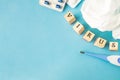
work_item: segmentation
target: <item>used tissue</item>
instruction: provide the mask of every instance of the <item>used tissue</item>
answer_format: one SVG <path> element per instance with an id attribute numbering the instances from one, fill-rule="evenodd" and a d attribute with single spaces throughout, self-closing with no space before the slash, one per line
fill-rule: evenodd
<path id="1" fill-rule="evenodd" d="M 120 39 L 120 0 L 85 0 L 82 6 L 81 11 L 82 14 L 84 19 L 92 28 L 96 28 L 100 30 L 101 31 L 112 31 L 112 34 L 115 39 Z"/>

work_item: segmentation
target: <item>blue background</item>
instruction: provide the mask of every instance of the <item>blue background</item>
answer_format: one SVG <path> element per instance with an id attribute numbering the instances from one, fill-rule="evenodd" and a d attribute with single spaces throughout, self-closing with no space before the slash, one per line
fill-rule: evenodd
<path id="1" fill-rule="evenodd" d="M 112 38 L 111 33 L 112 32 L 103 32 L 103 33 L 95 29 L 90 28 L 85 22 L 82 17 L 80 12 L 80 8 L 82 4 L 82 1 L 80 4 L 77 8 L 73 9 L 68 6 L 66 6 L 64 12 L 60 13 L 46 8 L 39 5 L 38 0 L 0 0 L 0 80 L 120 80 L 120 67 L 115 66 L 101 60 L 84 55 L 80 54 L 79 51 L 81 50 L 85 51 L 89 51 L 101 54 L 120 54 L 120 50 L 117 52 L 109 51 L 108 48 L 108 42 L 104 49 L 101 49 L 93 45 L 96 38 L 98 37 L 102 37 L 108 40 L 109 41 L 116 41 Z M 67 11 L 71 11 L 76 17 L 78 21 L 79 21 L 84 25 L 86 29 L 82 35 L 78 35 L 73 31 L 72 26 L 74 25 L 69 25 L 65 20 L 63 16 Z M 93 41 L 89 43 L 82 39 L 83 36 L 87 30 L 90 30 L 96 34 L 96 36 Z"/>

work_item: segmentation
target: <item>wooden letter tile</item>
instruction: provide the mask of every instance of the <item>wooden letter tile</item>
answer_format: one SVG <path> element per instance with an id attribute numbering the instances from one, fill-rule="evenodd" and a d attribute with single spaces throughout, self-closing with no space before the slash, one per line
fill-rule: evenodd
<path id="1" fill-rule="evenodd" d="M 80 33 L 81 35 L 84 30 L 84 26 L 78 22 L 77 21 L 73 27 L 74 31 L 78 34 L 80 35 Z"/>
<path id="2" fill-rule="evenodd" d="M 76 19 L 74 15 L 69 11 L 66 15 L 65 13 L 64 19 L 65 18 L 67 22 L 71 24 L 76 21 Z"/>
<path id="3" fill-rule="evenodd" d="M 104 48 L 107 42 L 108 41 L 104 39 L 99 37 L 99 39 L 98 37 L 94 44 L 96 46 L 100 48 Z"/>
<path id="4" fill-rule="evenodd" d="M 84 34 L 83 39 L 89 42 L 92 41 L 93 37 L 94 39 L 95 34 L 90 31 L 87 31 L 85 35 Z"/>
<path id="5" fill-rule="evenodd" d="M 116 51 L 118 50 L 118 42 L 110 42 L 109 45 L 109 50 Z"/>

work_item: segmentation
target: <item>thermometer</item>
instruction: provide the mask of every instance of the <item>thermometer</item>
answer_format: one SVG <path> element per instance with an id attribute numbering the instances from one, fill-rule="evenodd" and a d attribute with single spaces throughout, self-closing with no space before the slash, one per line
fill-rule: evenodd
<path id="1" fill-rule="evenodd" d="M 90 52 L 88 52 L 80 51 L 81 54 L 85 54 L 89 56 L 93 56 L 94 57 L 99 58 L 112 64 L 118 66 L 120 66 L 120 55 L 111 55 L 109 56 L 101 54 L 97 54 Z"/>

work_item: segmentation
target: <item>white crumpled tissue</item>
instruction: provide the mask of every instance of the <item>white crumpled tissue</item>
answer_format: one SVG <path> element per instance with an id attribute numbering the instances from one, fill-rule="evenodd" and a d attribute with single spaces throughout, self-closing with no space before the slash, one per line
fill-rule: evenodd
<path id="1" fill-rule="evenodd" d="M 101 31 L 112 31 L 112 34 L 115 39 L 120 39 L 120 0 L 85 0 L 82 6 L 81 11 L 82 14 L 84 19 L 92 28 L 96 28 L 100 30 Z"/>

